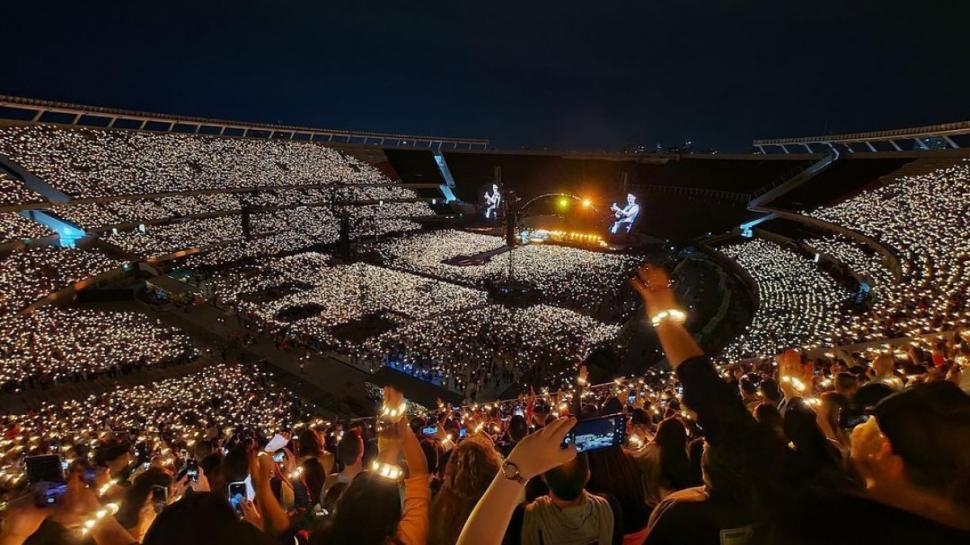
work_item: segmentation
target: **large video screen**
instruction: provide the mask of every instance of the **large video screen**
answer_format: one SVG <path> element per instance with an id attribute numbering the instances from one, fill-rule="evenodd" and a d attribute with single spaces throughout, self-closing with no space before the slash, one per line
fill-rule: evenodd
<path id="1" fill-rule="evenodd" d="M 491 183 L 485 185 L 481 191 L 480 208 L 483 219 L 490 221 L 494 221 L 498 219 L 501 211 L 502 201 L 502 192 L 500 186 L 496 183 Z"/>
<path id="2" fill-rule="evenodd" d="M 610 209 L 614 217 L 613 222 L 609 228 L 610 235 L 620 235 L 629 233 L 632 229 L 639 217 L 641 208 L 640 203 L 636 195 L 628 193 L 622 201 L 612 203 Z"/>

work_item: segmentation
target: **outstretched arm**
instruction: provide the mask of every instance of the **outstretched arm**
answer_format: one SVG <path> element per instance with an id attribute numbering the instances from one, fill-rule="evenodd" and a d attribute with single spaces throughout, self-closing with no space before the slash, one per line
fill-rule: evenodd
<path id="1" fill-rule="evenodd" d="M 575 445 L 570 445 L 566 450 L 560 447 L 567 433 L 575 424 L 575 418 L 561 418 L 544 428 L 527 436 L 513 449 L 508 458 L 508 462 L 518 467 L 520 476 L 524 479 L 522 483 L 506 478 L 501 469 L 468 517 L 456 545 L 501 545 L 524 485 L 529 479 L 571 460 L 576 456 Z"/>
<path id="2" fill-rule="evenodd" d="M 720 379 L 716 370 L 679 319 L 662 319 L 656 326 L 656 331 L 669 363 L 676 373 L 684 388 L 683 402 L 697 414 L 697 419 L 709 443 L 717 444 L 727 437 L 751 428 L 755 423 L 751 414 L 744 406 L 734 389 Z M 667 274 L 659 267 L 644 265 L 631 282 L 644 300 L 648 316 L 652 318 L 672 309 L 679 311 Z"/>

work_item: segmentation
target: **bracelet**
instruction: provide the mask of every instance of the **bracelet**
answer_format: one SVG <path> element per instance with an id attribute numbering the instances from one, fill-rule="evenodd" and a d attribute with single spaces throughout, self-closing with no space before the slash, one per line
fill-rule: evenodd
<path id="1" fill-rule="evenodd" d="M 390 419 L 395 419 L 404 415 L 406 411 L 407 406 L 406 401 L 402 401 L 398 407 L 394 408 L 383 405 L 382 408 L 381 416 Z"/>
<path id="2" fill-rule="evenodd" d="M 667 320 L 671 320 L 681 324 L 686 321 L 686 313 L 678 309 L 672 308 L 670 309 L 662 310 L 651 317 L 650 320 L 653 327 L 657 327 L 663 322 Z"/>
<path id="3" fill-rule="evenodd" d="M 377 474 L 387 479 L 397 481 L 403 474 L 403 470 L 398 466 L 392 464 L 379 462 L 375 460 L 371 465 L 371 469 Z"/>
<path id="4" fill-rule="evenodd" d="M 119 509 L 119 505 L 116 503 L 109 503 L 98 510 L 89 518 L 84 522 L 80 529 L 82 535 L 86 535 L 98 522 L 107 516 L 111 516 L 117 513 Z"/>

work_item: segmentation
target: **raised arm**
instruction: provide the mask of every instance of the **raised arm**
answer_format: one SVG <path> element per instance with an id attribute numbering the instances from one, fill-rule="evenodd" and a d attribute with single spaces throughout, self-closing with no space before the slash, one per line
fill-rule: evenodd
<path id="1" fill-rule="evenodd" d="M 683 324 L 686 316 L 677 304 L 668 276 L 663 269 L 650 265 L 643 265 L 631 282 L 643 299 L 648 318 L 654 326 L 670 365 L 676 373 L 684 389 L 683 402 L 698 415 L 698 423 L 703 429 L 707 442 L 717 444 L 729 435 L 742 433 L 752 428 L 756 423 L 732 388 L 720 378 L 716 370 Z"/>
<path id="2" fill-rule="evenodd" d="M 566 449 L 562 449 L 561 445 L 567 433 L 575 424 L 575 418 L 560 418 L 542 429 L 527 436 L 515 446 L 502 469 L 498 472 L 489 487 L 478 502 L 467 520 L 456 545 L 501 545 L 514 511 L 525 484 L 528 480 L 573 459 L 576 455 L 575 447 L 571 445 Z M 515 469 L 519 472 L 517 478 L 506 477 L 507 472 L 514 474 Z"/>

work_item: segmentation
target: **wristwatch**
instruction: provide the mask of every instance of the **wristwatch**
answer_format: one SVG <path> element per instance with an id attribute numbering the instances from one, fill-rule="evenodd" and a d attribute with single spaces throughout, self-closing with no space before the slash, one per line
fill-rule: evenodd
<path id="1" fill-rule="evenodd" d="M 502 472 L 505 478 L 516 482 L 523 485 L 525 484 L 526 480 L 521 474 L 518 466 L 514 463 L 510 461 L 506 461 L 501 465 Z"/>

